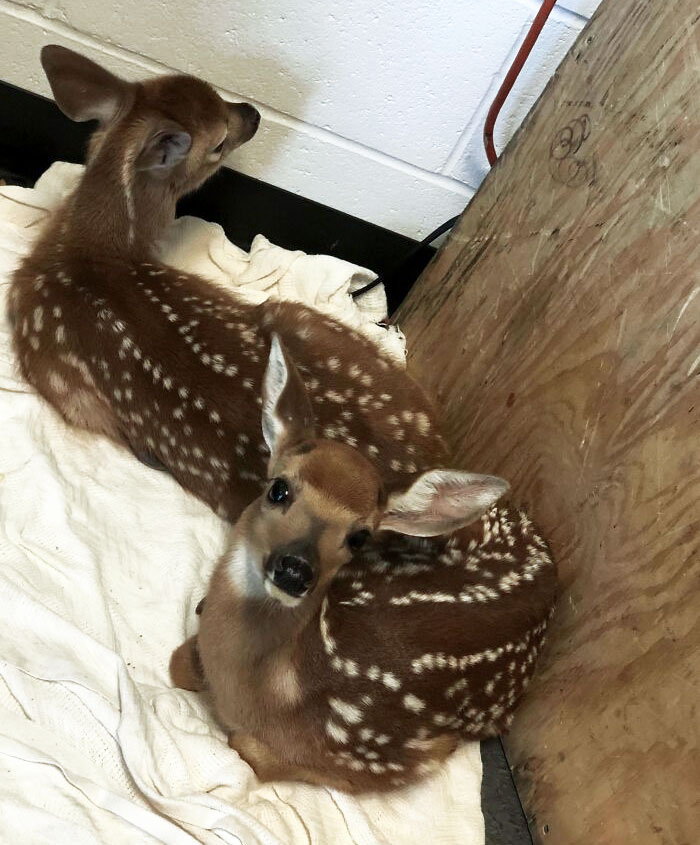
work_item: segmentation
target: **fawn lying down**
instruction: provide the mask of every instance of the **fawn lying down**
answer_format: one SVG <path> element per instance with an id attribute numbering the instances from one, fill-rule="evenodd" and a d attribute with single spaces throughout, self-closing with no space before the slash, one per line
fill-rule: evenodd
<path id="1" fill-rule="evenodd" d="M 128 84 L 72 51 L 53 46 L 42 50 L 42 61 L 59 106 L 74 120 L 98 119 L 99 127 L 91 141 L 86 168 L 77 189 L 42 232 L 35 247 L 15 273 L 10 296 L 15 347 L 23 375 L 71 424 L 105 435 L 130 448 L 146 462 L 161 462 L 183 487 L 206 502 L 222 516 L 234 521 L 264 485 L 268 453 L 259 426 L 261 384 L 271 332 L 280 334 L 298 366 L 312 400 L 319 433 L 360 449 L 376 466 L 386 483 L 408 485 L 419 471 L 445 465 L 447 457 L 429 402 L 404 370 L 383 359 L 373 343 L 339 323 L 298 304 L 284 301 L 253 307 L 199 277 L 177 271 L 157 260 L 156 242 L 174 216 L 176 199 L 216 171 L 226 153 L 253 136 L 260 115 L 248 104 L 226 105 L 206 83 L 181 75 Z"/>
<path id="2" fill-rule="evenodd" d="M 260 780 L 294 779 L 355 792 L 392 789 L 432 772 L 464 738 L 482 738 L 505 730 L 532 674 L 554 603 L 555 569 L 546 546 L 525 514 L 495 504 L 507 486 L 500 478 L 463 474 L 455 496 L 449 484 L 432 483 L 425 474 L 403 493 L 387 494 L 375 466 L 348 445 L 315 438 L 312 408 L 294 365 L 275 336 L 263 385 L 262 428 L 271 453 L 267 491 L 246 508 L 233 529 L 230 550 L 215 570 L 202 611 L 198 633 L 175 651 L 170 664 L 174 683 L 190 690 L 209 689 L 218 718 L 229 731 L 229 744 L 253 767 Z M 452 537 L 433 537 L 474 520 Z M 350 560 L 359 547 L 364 547 L 361 559 Z"/>

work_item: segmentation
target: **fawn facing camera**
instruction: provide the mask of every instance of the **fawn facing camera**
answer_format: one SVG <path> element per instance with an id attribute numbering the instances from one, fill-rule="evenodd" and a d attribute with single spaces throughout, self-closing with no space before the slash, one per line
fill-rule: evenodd
<path id="1" fill-rule="evenodd" d="M 505 729 L 533 671 L 554 599 L 555 572 L 547 547 L 525 514 L 495 505 L 509 487 L 502 479 L 449 470 L 425 471 L 403 489 L 387 493 L 379 473 L 367 459 L 350 447 L 315 437 L 313 411 L 297 369 L 274 335 L 263 385 L 262 427 L 270 452 L 267 490 L 247 507 L 231 532 L 230 548 L 213 575 L 205 603 L 199 605 L 200 632 L 174 652 L 170 672 L 176 685 L 195 690 L 207 688 L 233 747 L 261 778 L 301 780 L 353 792 L 390 790 L 430 774 L 464 738 L 483 738 Z"/>

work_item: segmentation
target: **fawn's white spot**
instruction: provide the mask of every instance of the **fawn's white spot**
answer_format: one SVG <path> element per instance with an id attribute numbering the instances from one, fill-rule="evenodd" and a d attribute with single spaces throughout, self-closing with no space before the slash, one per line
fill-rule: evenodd
<path id="1" fill-rule="evenodd" d="M 406 709 L 417 714 L 423 711 L 425 707 L 425 702 L 421 699 L 410 693 L 404 696 L 403 700 L 403 704 Z"/>
<path id="2" fill-rule="evenodd" d="M 36 351 L 39 349 L 40 345 L 39 339 L 37 336 L 33 335 L 29 337 L 29 342 L 32 348 Z"/>
<path id="3" fill-rule="evenodd" d="M 48 378 L 49 384 L 52 389 L 58 393 L 64 395 L 68 392 L 68 384 L 62 376 L 57 371 L 50 371 Z"/>
<path id="4" fill-rule="evenodd" d="M 382 676 L 382 683 L 388 688 L 395 691 L 401 688 L 401 683 L 392 672 L 385 672 Z"/>
<path id="5" fill-rule="evenodd" d="M 57 325 L 55 332 L 55 338 L 57 343 L 62 344 L 65 342 L 65 335 L 66 337 L 65 328 L 63 325 Z"/>
<path id="6" fill-rule="evenodd" d="M 337 698 L 330 698 L 328 702 L 332 710 L 342 719 L 349 724 L 357 724 L 362 721 L 362 711 L 357 706 L 341 700 Z"/>
<path id="7" fill-rule="evenodd" d="M 328 719 L 325 727 L 327 735 L 339 744 L 346 744 L 348 741 L 348 734 L 346 730 L 331 719 Z"/>
<path id="8" fill-rule="evenodd" d="M 419 431 L 422 435 L 427 435 L 431 428 L 431 424 L 427 414 L 423 412 L 418 412 L 415 416 L 416 425 Z"/>

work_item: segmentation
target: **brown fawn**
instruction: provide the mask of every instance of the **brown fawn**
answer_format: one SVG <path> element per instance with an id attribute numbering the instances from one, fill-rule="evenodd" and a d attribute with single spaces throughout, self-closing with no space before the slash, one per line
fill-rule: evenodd
<path id="1" fill-rule="evenodd" d="M 297 303 L 282 302 L 251 306 L 200 277 L 179 272 L 157 260 L 157 241 L 174 217 L 176 199 L 212 174 L 229 151 L 253 137 L 260 116 L 250 105 L 226 105 L 206 83 L 182 75 L 128 84 L 87 59 L 58 46 L 43 48 L 41 59 L 59 107 L 74 120 L 98 119 L 80 184 L 43 231 L 35 247 L 15 273 L 10 296 L 16 352 L 24 378 L 73 425 L 98 432 L 130 448 L 145 462 L 162 464 L 182 486 L 230 520 L 236 520 L 246 505 L 259 495 L 266 478 L 267 447 L 259 431 L 261 385 L 272 331 L 278 333 L 298 366 L 310 396 L 320 434 L 358 449 L 373 462 L 388 485 L 406 485 L 421 471 L 446 464 L 447 454 L 428 401 L 404 370 L 381 357 L 375 345 L 356 332 Z"/>
<path id="2" fill-rule="evenodd" d="M 267 491 L 248 506 L 232 530 L 230 549 L 214 572 L 201 612 L 199 632 L 173 653 L 170 672 L 175 684 L 191 690 L 207 689 L 232 746 L 263 780 L 301 780 L 351 792 L 380 791 L 402 786 L 434 771 L 462 739 L 480 739 L 508 729 L 514 708 L 530 680 L 554 602 L 556 576 L 547 546 L 524 513 L 495 505 L 507 486 L 501 479 L 487 476 L 427 473 L 402 492 L 387 493 L 377 468 L 356 449 L 316 437 L 312 408 L 301 378 L 275 335 L 263 387 L 262 430 L 270 452 Z M 445 534 L 474 519 L 473 524 L 446 538 Z"/>

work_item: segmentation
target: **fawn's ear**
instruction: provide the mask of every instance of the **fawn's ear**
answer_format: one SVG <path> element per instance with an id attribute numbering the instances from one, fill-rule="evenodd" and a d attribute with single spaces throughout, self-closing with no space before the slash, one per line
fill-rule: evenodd
<path id="1" fill-rule="evenodd" d="M 114 118 L 124 103 L 132 96 L 132 85 L 116 76 L 89 59 L 73 51 L 58 45 L 48 45 L 42 48 L 40 56 L 41 62 L 51 87 L 56 103 L 66 116 L 75 121 L 81 122 L 95 119 L 105 124 Z"/>
<path id="2" fill-rule="evenodd" d="M 148 137 L 141 151 L 135 159 L 135 169 L 141 171 L 149 170 L 163 173 L 171 169 L 181 162 L 189 153 L 192 143 L 191 135 L 173 121 L 166 124 L 155 127 Z"/>
<path id="3" fill-rule="evenodd" d="M 509 483 L 498 477 L 449 470 L 433 470 L 420 475 L 405 492 L 390 494 L 385 513 L 378 528 L 419 537 L 435 536 L 452 532 L 472 522 L 486 512 L 509 488 Z"/>
<path id="4" fill-rule="evenodd" d="M 271 454 L 271 464 L 281 452 L 295 444 L 314 437 L 314 418 L 311 403 L 300 375 L 281 343 L 279 336 L 275 332 L 272 336 L 268 362 L 262 385 L 262 423 L 263 435 Z"/>

